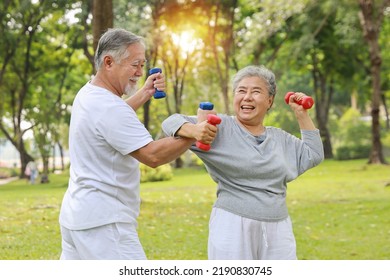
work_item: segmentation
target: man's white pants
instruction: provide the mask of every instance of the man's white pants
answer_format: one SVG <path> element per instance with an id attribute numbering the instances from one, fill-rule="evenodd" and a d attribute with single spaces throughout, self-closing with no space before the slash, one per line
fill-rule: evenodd
<path id="1" fill-rule="evenodd" d="M 294 235 L 290 218 L 277 222 L 263 222 L 239 216 L 219 208 L 214 207 L 211 214 L 209 225 L 208 256 L 209 260 L 296 260 L 296 244 Z"/>
<path id="2" fill-rule="evenodd" d="M 62 249 L 61 260 L 146 260 L 146 256 L 139 240 L 135 225 L 128 223 L 115 223 L 84 230 L 70 230 L 61 226 L 62 242 Z"/>

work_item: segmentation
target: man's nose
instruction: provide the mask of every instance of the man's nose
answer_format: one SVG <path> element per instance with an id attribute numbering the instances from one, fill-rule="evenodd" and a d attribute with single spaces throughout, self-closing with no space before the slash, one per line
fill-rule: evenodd
<path id="1" fill-rule="evenodd" d="M 137 68 L 135 72 L 135 75 L 140 76 L 144 75 L 143 74 L 143 70 L 142 66 L 137 66 Z"/>

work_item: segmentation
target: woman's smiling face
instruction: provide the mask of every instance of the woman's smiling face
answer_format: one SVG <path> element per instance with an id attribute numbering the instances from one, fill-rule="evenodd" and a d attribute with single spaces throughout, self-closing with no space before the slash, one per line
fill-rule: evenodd
<path id="1" fill-rule="evenodd" d="M 265 115 L 271 106 L 273 102 L 273 96 L 269 96 L 268 86 L 266 81 L 255 76 L 244 78 L 240 81 L 234 93 L 234 99 L 233 104 L 236 116 L 239 121 L 243 124 L 252 126 L 262 124 Z"/>

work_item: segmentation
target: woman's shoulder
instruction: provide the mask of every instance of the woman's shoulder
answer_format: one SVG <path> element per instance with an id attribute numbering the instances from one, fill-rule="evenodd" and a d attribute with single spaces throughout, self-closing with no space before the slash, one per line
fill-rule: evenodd
<path id="1" fill-rule="evenodd" d="M 234 122 L 234 118 L 235 118 L 234 116 L 225 114 L 217 114 L 217 116 L 221 118 L 222 122 L 230 123 Z"/>
<path id="2" fill-rule="evenodd" d="M 277 127 L 270 126 L 266 126 L 266 129 L 267 135 L 276 136 L 283 136 L 290 135 L 289 133 L 282 129 Z"/>
<path id="3" fill-rule="evenodd" d="M 231 115 L 223 114 L 217 114 L 221 119 L 221 124 L 220 122 L 219 126 L 224 127 L 234 127 L 235 121 L 235 117 Z"/>
<path id="4" fill-rule="evenodd" d="M 277 127 L 271 126 L 266 126 L 266 128 L 267 132 L 276 133 L 287 133 L 282 129 Z"/>

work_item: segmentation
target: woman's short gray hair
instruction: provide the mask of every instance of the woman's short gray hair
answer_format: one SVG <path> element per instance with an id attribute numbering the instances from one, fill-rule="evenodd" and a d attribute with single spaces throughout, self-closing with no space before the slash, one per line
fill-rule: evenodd
<path id="1" fill-rule="evenodd" d="M 260 65 L 261 66 L 250 65 L 238 71 L 232 80 L 233 90 L 234 93 L 242 79 L 249 77 L 258 77 L 263 80 L 267 82 L 268 86 L 268 91 L 270 96 L 275 96 L 276 94 L 276 82 L 274 73 L 265 67 L 266 66 Z"/>
<path id="2" fill-rule="evenodd" d="M 102 66 L 104 56 L 109 55 L 113 57 L 114 61 L 119 63 L 120 61 L 128 56 L 127 49 L 131 44 L 140 43 L 145 46 L 143 38 L 128 31 L 124 29 L 118 28 L 113 28 L 107 30 L 101 37 L 99 40 L 94 59 L 96 71 Z"/>

